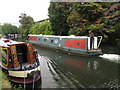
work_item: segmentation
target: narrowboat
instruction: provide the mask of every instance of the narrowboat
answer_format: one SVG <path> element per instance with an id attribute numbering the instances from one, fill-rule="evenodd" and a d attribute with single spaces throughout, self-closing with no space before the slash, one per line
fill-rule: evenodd
<path id="1" fill-rule="evenodd" d="M 31 43 L 39 45 L 44 47 L 48 47 L 53 49 L 62 50 L 62 51 L 76 55 L 89 56 L 97 56 L 102 54 L 102 50 L 100 49 L 99 48 L 102 38 L 102 36 L 94 37 L 94 41 L 92 43 L 92 48 L 91 45 L 91 38 L 87 36 L 73 36 L 75 35 L 67 36 L 61 36 L 45 35 L 28 35 L 28 42 Z"/>
<path id="2" fill-rule="evenodd" d="M 0 60 L 0 66 L 1 66 L 3 71 L 6 72 L 8 77 L 10 81 L 18 83 L 32 83 L 38 80 L 40 80 L 41 76 L 41 73 L 39 60 L 37 50 L 34 49 L 33 44 L 23 42 L 19 42 L 7 39 L 1 38 L 0 41 L 0 49 L 1 53 Z"/>

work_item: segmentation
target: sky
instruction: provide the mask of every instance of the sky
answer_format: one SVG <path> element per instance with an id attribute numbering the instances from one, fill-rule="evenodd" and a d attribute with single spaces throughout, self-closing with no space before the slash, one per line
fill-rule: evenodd
<path id="1" fill-rule="evenodd" d="M 49 18 L 48 17 L 48 9 L 50 4 L 50 0 L 0 0 L 0 22 L 1 24 L 5 23 L 9 23 L 13 25 L 19 26 L 20 25 L 19 20 L 20 18 L 18 17 L 22 14 L 20 13 L 24 13 L 28 15 L 29 16 L 33 17 L 34 21 L 39 21 L 45 19 Z"/>

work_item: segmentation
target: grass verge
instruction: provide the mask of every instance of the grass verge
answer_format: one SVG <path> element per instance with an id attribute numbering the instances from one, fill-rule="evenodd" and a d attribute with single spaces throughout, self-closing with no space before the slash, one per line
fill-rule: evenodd
<path id="1" fill-rule="evenodd" d="M 11 88 L 11 84 L 8 79 L 6 75 L 5 76 L 5 72 L 4 74 L 0 68 L 0 90 L 3 88 L 9 88 L 10 89 Z"/>

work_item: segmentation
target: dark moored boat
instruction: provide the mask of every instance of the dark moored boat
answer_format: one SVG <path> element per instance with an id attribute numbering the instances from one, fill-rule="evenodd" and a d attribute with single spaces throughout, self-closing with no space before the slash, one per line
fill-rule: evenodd
<path id="1" fill-rule="evenodd" d="M 96 37 L 94 37 L 93 45 L 92 46 L 92 50 L 90 47 L 90 37 L 84 36 L 61 36 L 45 35 L 28 35 L 28 42 L 40 45 L 44 47 L 47 47 L 60 50 L 64 51 L 68 53 L 71 53 L 77 55 L 92 56 L 97 56 L 102 54 L 102 52 L 99 48 L 102 38 L 102 36 Z"/>
<path id="2" fill-rule="evenodd" d="M 39 63 L 37 51 L 34 49 L 32 44 L 23 42 L 19 42 L 7 39 L 5 39 L 1 38 L 0 41 L 0 46 L 2 54 L 0 60 L 0 66 L 2 67 L 3 71 L 7 72 L 9 79 L 14 82 L 21 83 L 33 83 L 31 82 L 36 81 L 40 79 L 41 78 L 40 67 L 40 63 Z"/>

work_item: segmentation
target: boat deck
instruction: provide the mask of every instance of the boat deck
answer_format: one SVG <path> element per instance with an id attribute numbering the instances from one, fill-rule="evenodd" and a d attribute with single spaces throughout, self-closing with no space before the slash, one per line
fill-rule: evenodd
<path id="1" fill-rule="evenodd" d="M 0 68 L 1 66 L 4 70 L 5 69 L 9 70 L 7 69 L 15 71 L 18 70 L 19 71 L 20 70 L 21 71 L 33 69 L 37 66 L 37 65 L 36 61 L 34 64 L 30 64 L 27 62 L 28 63 L 23 63 L 22 66 L 22 69 L 19 64 L 19 67 L 15 68 L 8 68 L 3 65 L 2 64 L 1 62 L 0 64 Z"/>
<path id="2" fill-rule="evenodd" d="M 3 38 L 1 38 L 0 41 L 0 46 L 7 47 L 9 47 L 9 45 L 22 44 L 26 43 L 24 42 L 19 42 L 7 39 Z"/>

